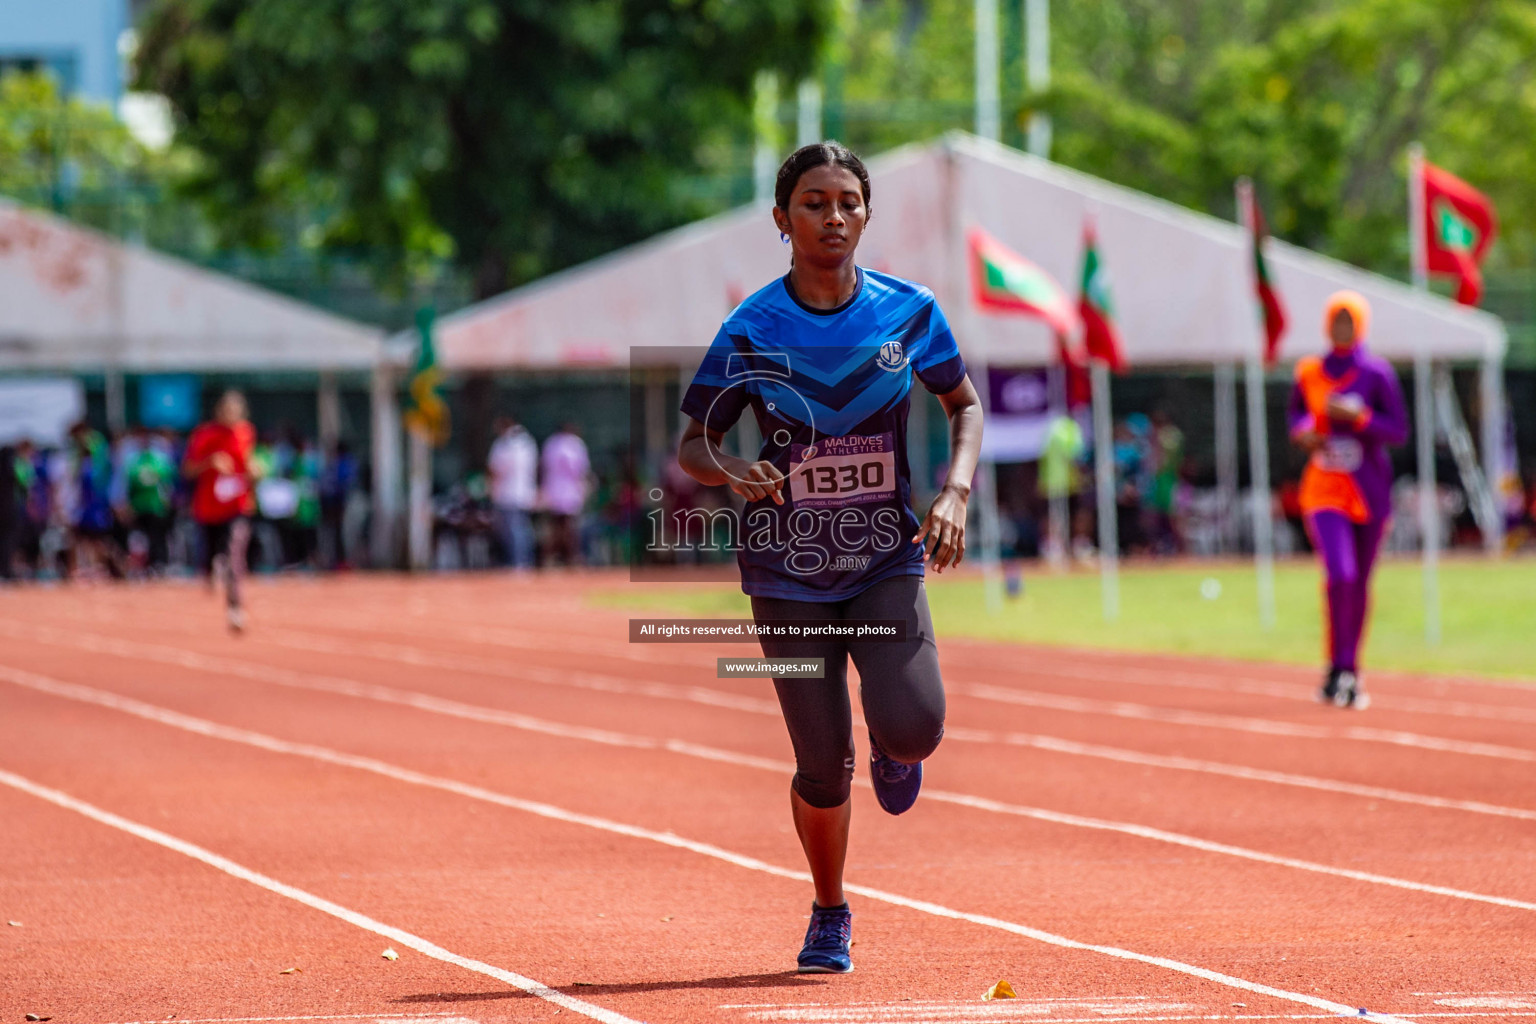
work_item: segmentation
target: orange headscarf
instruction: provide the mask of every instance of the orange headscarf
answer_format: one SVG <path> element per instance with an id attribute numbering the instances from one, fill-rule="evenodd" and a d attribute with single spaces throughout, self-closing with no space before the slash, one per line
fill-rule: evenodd
<path id="1" fill-rule="evenodd" d="M 1338 312 L 1342 310 L 1349 312 L 1355 328 L 1355 343 L 1363 342 L 1367 336 L 1370 316 L 1370 307 L 1368 302 L 1362 295 L 1352 290 L 1342 290 L 1331 295 L 1327 301 L 1324 322 L 1324 334 L 1331 337 L 1331 325 Z"/>

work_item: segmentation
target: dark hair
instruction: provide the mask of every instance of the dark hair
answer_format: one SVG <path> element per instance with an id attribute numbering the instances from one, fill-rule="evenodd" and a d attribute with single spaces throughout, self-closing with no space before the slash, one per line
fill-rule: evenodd
<path id="1" fill-rule="evenodd" d="M 785 160 L 778 171 L 775 187 L 775 202 L 777 207 L 787 211 L 795 188 L 803 175 L 808 171 L 821 167 L 834 165 L 852 172 L 860 183 L 865 206 L 869 207 L 871 190 L 869 173 L 860 158 L 835 140 L 829 140 L 824 142 L 809 144 L 798 149 Z"/>

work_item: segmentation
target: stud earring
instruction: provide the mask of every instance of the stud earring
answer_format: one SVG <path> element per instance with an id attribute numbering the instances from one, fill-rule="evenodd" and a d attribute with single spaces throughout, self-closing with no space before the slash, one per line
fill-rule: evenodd
<path id="1" fill-rule="evenodd" d="M 783 244 L 788 245 L 790 241 L 790 237 L 787 233 L 781 232 L 781 240 Z"/>

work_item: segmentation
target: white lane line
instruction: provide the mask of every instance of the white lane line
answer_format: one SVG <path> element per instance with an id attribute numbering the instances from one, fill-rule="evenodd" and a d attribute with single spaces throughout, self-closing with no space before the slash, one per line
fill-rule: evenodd
<path id="1" fill-rule="evenodd" d="M 1223 675 L 1179 669 L 1155 670 L 1143 668 L 1105 668 L 1097 670 L 1078 666 L 1067 666 L 1032 659 L 1030 671 L 1007 668 L 1003 669 L 1023 677 L 1044 675 L 1106 683 L 1127 683 L 1140 686 L 1178 688 L 1220 693 L 1237 693 L 1271 697 L 1310 704 L 1316 702 L 1316 687 L 1237 675 Z M 1499 721 L 1523 721 L 1536 723 L 1536 709 L 1511 706 L 1404 696 L 1372 690 L 1373 706 L 1392 711 Z M 962 670 L 997 672 L 996 666 L 978 665 L 973 661 Z"/>
<path id="2" fill-rule="evenodd" d="M 1185 726 L 1231 729 L 1274 736 L 1327 740 L 1348 739 L 1383 743 L 1454 754 L 1481 756 L 1536 763 L 1536 751 L 1356 726 L 1335 729 L 1257 718 L 1216 714 L 1027 691 L 985 684 L 947 682 L 946 689 L 952 694 L 1005 703 L 1077 713 L 1096 714 Z M 711 706 L 772 715 L 780 714 L 777 702 L 702 687 L 653 682 L 641 682 L 603 674 L 556 669 L 492 659 L 434 652 L 382 642 L 363 645 L 292 632 L 264 635 L 265 642 L 300 650 L 390 661 L 422 667 L 470 672 L 540 684 L 693 702 Z M 0 630 L 22 638 L 79 645 L 78 636 L 45 627 L 23 628 L 0 623 Z M 190 667 L 202 656 L 164 645 L 142 644 L 146 647 L 160 648 L 167 657 Z M 142 643 L 92 635 L 90 641 L 107 647 Z"/>
<path id="3" fill-rule="evenodd" d="M 1536 810 L 1420 794 L 1388 788 L 1172 755 L 1161 755 L 1080 742 L 1041 734 L 991 732 L 955 727 L 946 729 L 946 738 L 979 743 L 995 743 L 1027 747 L 1068 755 L 1111 760 L 1129 764 L 1226 776 L 1247 781 L 1256 781 L 1374 799 L 1532 821 L 1536 821 Z"/>
<path id="4" fill-rule="evenodd" d="M 1254 677 L 1174 669 L 1157 670 L 1140 667 L 1063 665 L 1036 649 L 1030 649 L 1031 670 L 1003 669 L 1022 676 L 1045 675 L 1111 684 L 1120 683 L 1274 697 L 1295 702 L 1316 703 L 1316 687 Z M 1501 721 L 1525 721 L 1536 723 L 1536 708 L 1410 697 L 1373 691 L 1374 707 L 1400 712 Z M 459 626 L 405 631 L 415 639 L 450 639 L 517 650 L 570 653 L 571 644 L 551 642 L 546 634 L 525 630 L 471 626 Z M 661 665 L 696 670 L 699 662 L 666 656 L 666 646 L 624 644 L 621 650 L 607 635 L 583 637 L 600 656 L 649 665 Z M 994 663 L 976 664 L 976 658 L 989 658 L 988 652 L 964 646 L 951 651 L 945 661 L 966 660 L 969 664 L 944 666 L 969 671 L 999 671 Z M 354 617 L 343 627 L 356 631 L 377 632 L 378 622 Z"/>
<path id="5" fill-rule="evenodd" d="M 1032 1017 L 1024 1018 L 1035 1024 L 1130 1024 L 1134 1022 L 1158 1022 L 1229 1021 L 1324 1020 L 1337 1019 L 1338 1014 L 1242 1014 L 1214 1013 L 1210 1014 L 1139 1016 L 1101 1016 L 1076 1018 Z M 1402 1013 L 1395 1015 L 1407 1020 L 1454 1018 L 1499 1019 L 1536 1017 L 1536 1013 L 1509 1012 L 1459 1013 L 1453 1012 L 1433 1013 Z M 889 1016 L 870 1017 L 870 1024 L 882 1024 L 896 1018 Z M 948 1017 L 935 1020 L 932 1024 L 943 1024 L 958 1017 Z M 1006 1013 L 1011 1000 L 1002 1002 L 1002 1013 Z M 904 1024 L 931 1024 L 928 1021 L 908 1021 Z M 136 1022 L 136 1024 L 164 1024 L 164 1022 Z M 752 1008 L 724 1006 L 720 1009 Z"/>
<path id="6" fill-rule="evenodd" d="M 508 725 L 568 737 L 571 727 L 495 709 L 339 677 L 301 673 L 269 665 L 199 654 L 170 646 L 43 627 L 20 628 L 0 620 L 0 631 L 26 640 L 246 678 L 275 685 L 370 699 L 468 720 Z M 1089 744 L 1045 735 L 1021 733 L 999 733 L 949 726 L 945 737 L 955 741 L 1030 747 L 1064 755 L 1094 758 L 1142 766 L 1195 772 L 1433 808 L 1536 821 L 1536 810 L 1428 795 L 1245 766 Z M 631 684 L 616 680 L 601 687 L 606 692 L 688 702 L 777 718 L 781 715 L 777 703 L 698 687 L 673 687 L 662 684 Z M 625 737 L 602 730 L 582 729 L 582 738 L 624 747 L 633 744 Z M 541 678 L 540 683 L 588 688 L 583 683 Z"/>
<path id="7" fill-rule="evenodd" d="M 418 659 L 409 663 L 425 667 L 474 672 L 544 685 L 688 702 L 731 710 L 777 716 L 780 712 L 777 702 L 702 687 L 633 681 L 618 677 L 510 664 L 486 659 L 443 659 Z M 337 677 L 302 674 L 256 662 L 246 662 L 195 653 L 173 646 L 42 626 L 20 626 L 0 620 L 0 633 L 19 639 L 153 661 L 196 669 L 225 672 L 280 685 L 304 685 L 290 680 L 306 678 L 323 681 L 337 692 L 352 691 L 366 684 Z M 349 648 L 344 651 L 326 652 L 378 658 L 368 648 Z M 378 692 L 409 693 L 385 687 L 368 687 Z M 427 696 L 414 693 L 415 700 Z"/>
<path id="8" fill-rule="evenodd" d="M 370 1020 L 404 1022 L 422 1020 L 430 1020 L 437 1024 L 458 1024 L 461 1020 L 468 1024 L 478 1023 L 452 1011 L 430 1011 L 432 1012 L 398 1013 L 329 1014 L 290 1016 L 275 1016 L 189 1019 L 175 1018 L 175 1024 L 261 1024 L 265 1022 L 325 1021 L 332 1020 Z M 119 1022 L 114 1024 L 167 1024 L 165 1018 L 155 1020 Z"/>
<path id="9" fill-rule="evenodd" d="M 605 1024 L 639 1024 L 631 1018 L 565 994 L 523 975 L 456 954 L 412 933 L 384 923 L 239 864 L 209 850 L 146 825 L 140 824 L 4 769 L 0 767 L 0 783 L 201 862 L 224 873 L 378 935 L 434 959 L 498 980 L 529 994 Z"/>
<path id="10" fill-rule="evenodd" d="M 804 883 L 813 881 L 808 872 L 789 869 L 708 843 L 502 794 L 485 788 L 306 743 L 295 743 L 145 705 L 143 716 L 205 736 L 373 773 L 394 780 L 450 793 L 555 820 L 684 850 L 760 873 Z M 1116 947 L 1080 941 L 988 915 L 976 914 L 850 882 L 844 890 L 870 899 L 937 917 L 975 924 L 1061 948 L 1097 953 L 1114 959 L 1145 964 L 1232 988 L 1384 1024 L 1403 1024 L 1401 1017 L 1377 1013 L 1361 1014 L 1354 1006 L 1249 980 L 1169 958 Z M 258 874 L 193 845 L 119 817 L 0 769 L 0 781 L 192 856 L 302 902 L 306 896 L 318 908 L 443 960 L 502 979 L 553 1002 L 571 998 L 521 976 L 452 954 L 423 940 Z M 588 1008 L 578 1011 L 597 1019 L 616 1022 L 629 1021 L 599 1007 L 570 1000 Z M 79 690 L 76 684 L 58 684 Z"/>
<path id="11" fill-rule="evenodd" d="M 1536 751 L 1497 745 L 1359 726 L 1332 728 L 1243 716 L 1226 715 L 1013 689 L 980 683 L 947 683 L 946 690 L 956 695 L 1074 713 L 1104 715 L 1184 726 L 1229 729 L 1274 736 L 1327 740 L 1345 739 L 1390 744 L 1446 753 L 1497 758 L 1536 763 Z M 268 642 L 301 650 L 395 661 L 405 664 L 472 672 L 561 685 L 570 680 L 588 686 L 598 683 L 613 687 L 615 677 L 519 664 L 514 666 L 494 659 L 439 653 L 402 645 L 369 642 L 365 645 L 289 631 L 264 637 Z M 708 695 L 721 692 L 697 687 L 688 688 Z M 621 679 L 621 686 L 643 685 Z M 775 712 L 778 706 L 764 701 Z"/>
<path id="12" fill-rule="evenodd" d="M 1536 751 L 1491 744 L 1442 738 L 1401 731 L 1355 726 L 1329 728 L 1258 718 L 1158 707 L 1122 701 L 1110 701 L 1015 689 L 979 683 L 946 683 L 947 691 L 991 701 L 1075 713 L 1091 714 L 1185 726 L 1226 729 L 1264 735 L 1323 740 L 1347 739 L 1390 744 L 1440 752 L 1536 763 Z"/>
<path id="13" fill-rule="evenodd" d="M 1070 827 L 1109 832 L 1246 860 L 1421 893 L 1536 912 L 1536 903 L 1350 869 L 1273 854 L 1155 828 L 1026 806 L 930 787 L 923 790 L 926 799 L 974 809 Z M 105 707 L 148 720 L 210 737 L 248 742 L 262 734 L 247 732 L 108 691 L 58 680 L 0 665 L 0 680 L 62 698 Z M 660 750 L 743 767 L 768 770 L 781 774 L 793 773 L 793 764 L 669 739 L 632 735 L 623 746 Z M 869 782 L 861 777 L 857 784 L 869 789 Z"/>

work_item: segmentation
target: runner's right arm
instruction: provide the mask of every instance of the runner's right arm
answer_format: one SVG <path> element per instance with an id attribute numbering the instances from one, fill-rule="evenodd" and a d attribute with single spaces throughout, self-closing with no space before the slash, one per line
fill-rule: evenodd
<path id="1" fill-rule="evenodd" d="M 770 496 L 781 506 L 784 501 L 782 490 L 784 476 L 772 463 L 765 461 L 750 461 L 726 453 L 720 447 L 723 431 L 707 430 L 702 423 L 690 417 L 679 444 L 678 462 L 685 472 L 706 486 L 728 485 L 731 490 L 751 502 Z"/>

